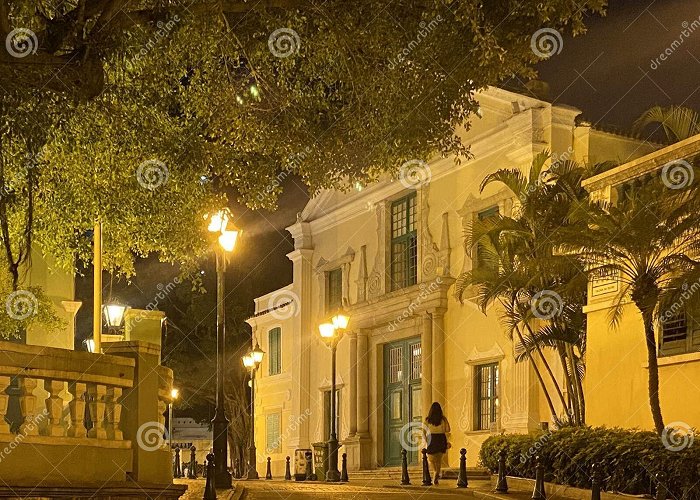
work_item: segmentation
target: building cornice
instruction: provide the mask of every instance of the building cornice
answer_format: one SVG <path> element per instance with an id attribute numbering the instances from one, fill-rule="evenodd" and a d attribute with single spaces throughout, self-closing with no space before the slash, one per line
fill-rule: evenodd
<path id="1" fill-rule="evenodd" d="M 605 172 L 582 181 L 582 186 L 589 192 L 597 191 L 606 187 L 618 185 L 629 180 L 655 171 L 667 164 L 694 156 L 700 152 L 700 134 L 694 136 L 631 161 Z"/>

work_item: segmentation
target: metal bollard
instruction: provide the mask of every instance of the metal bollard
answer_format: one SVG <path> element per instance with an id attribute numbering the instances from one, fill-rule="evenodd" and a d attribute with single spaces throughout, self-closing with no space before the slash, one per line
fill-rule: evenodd
<path id="1" fill-rule="evenodd" d="M 306 471 L 306 475 L 305 480 L 307 481 L 311 481 L 317 479 L 314 477 L 313 470 L 313 466 L 312 462 L 313 458 L 313 455 L 311 451 L 307 451 L 306 453 L 305 451 Z"/>
<path id="2" fill-rule="evenodd" d="M 429 469 L 427 455 L 427 449 L 421 449 L 422 457 L 422 463 L 423 473 L 422 486 L 432 486 L 432 481 Z"/>
<path id="3" fill-rule="evenodd" d="M 466 465 L 466 456 L 467 450 L 463 447 L 460 451 L 460 458 L 459 471 L 457 485 L 458 488 L 468 488 L 468 483 Z"/>
<path id="4" fill-rule="evenodd" d="M 267 466 L 265 479 L 268 480 L 272 480 L 271 465 L 271 457 L 268 456 L 267 459 Z"/>
<path id="5" fill-rule="evenodd" d="M 591 467 L 591 500 L 601 500 L 601 475 L 600 464 L 594 463 Z"/>
<path id="6" fill-rule="evenodd" d="M 343 482 L 348 482 L 349 480 L 348 476 L 347 463 L 347 454 L 343 452 L 342 457 L 342 461 L 341 472 L 340 481 Z"/>
<path id="7" fill-rule="evenodd" d="M 668 493 L 667 480 L 667 474 L 664 472 L 660 472 L 656 474 L 656 493 L 655 500 L 667 500 Z"/>
<path id="8" fill-rule="evenodd" d="M 506 469 L 506 457 L 507 453 L 505 449 L 501 449 L 499 453 L 498 468 L 498 479 L 495 491 L 501 493 L 507 493 L 508 489 Z"/>
<path id="9" fill-rule="evenodd" d="M 197 479 L 196 464 L 196 448 L 193 444 L 190 449 L 190 461 L 188 469 L 188 479 Z"/>
<path id="10" fill-rule="evenodd" d="M 284 480 L 289 481 L 292 479 L 291 474 L 290 462 L 290 458 L 288 455 L 286 458 L 285 473 Z"/>
<path id="11" fill-rule="evenodd" d="M 540 456 L 537 456 L 535 460 L 536 460 L 536 475 L 535 486 L 533 491 L 532 500 L 546 500 L 546 496 L 544 480 L 544 467 L 543 462 Z"/>
<path id="12" fill-rule="evenodd" d="M 402 470 L 401 485 L 411 485 L 408 470 L 407 455 L 407 451 L 402 448 L 401 453 L 402 459 Z"/>
<path id="13" fill-rule="evenodd" d="M 175 447 L 175 459 L 173 477 L 178 478 L 182 477 L 181 461 L 180 456 L 180 451 L 179 447 Z"/>
<path id="14" fill-rule="evenodd" d="M 211 452 L 207 454 L 206 461 L 206 483 L 204 493 L 203 500 L 216 500 L 217 496 L 215 486 L 215 473 L 214 454 Z"/>

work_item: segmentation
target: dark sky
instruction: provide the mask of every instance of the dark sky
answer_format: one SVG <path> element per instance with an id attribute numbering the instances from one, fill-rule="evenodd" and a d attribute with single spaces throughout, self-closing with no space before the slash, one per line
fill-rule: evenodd
<path id="1" fill-rule="evenodd" d="M 541 79 L 550 84 L 550 97 L 553 102 L 576 106 L 584 112 L 584 117 L 594 123 L 616 126 L 624 130 L 646 109 L 654 105 L 680 104 L 700 109 L 700 26 L 695 32 L 690 26 L 686 32 L 690 34 L 673 53 L 654 70 L 651 62 L 681 37 L 684 21 L 689 25 L 700 18 L 700 2 L 684 0 L 611 0 L 607 17 L 591 17 L 587 18 L 588 32 L 575 38 L 564 36 L 562 52 L 537 66 Z M 254 212 L 241 207 L 233 207 L 241 217 L 238 223 L 244 230 L 244 238 L 236 252 L 229 278 L 229 292 L 252 305 L 253 298 L 289 283 L 291 279 L 291 263 L 285 256 L 292 248 L 291 238 L 284 228 L 293 222 L 307 200 L 306 190 L 297 179 L 289 178 L 277 212 L 262 211 Z M 127 288 L 125 283 L 114 283 L 115 294 L 134 307 L 146 307 L 157 290 L 157 284 L 171 280 L 177 269 L 150 259 L 139 264 L 136 277 Z M 84 301 L 79 317 L 79 338 L 90 331 L 92 291 L 91 278 L 89 274 L 78 282 L 78 298 Z M 105 295 L 109 280 L 105 278 Z M 168 303 L 162 307 L 168 313 Z M 265 271 L 253 273 L 252 269 Z"/>
<path id="2" fill-rule="evenodd" d="M 700 2 L 685 0 L 610 0 L 607 17 L 589 17 L 587 23 L 589 32 L 574 38 L 565 35 L 562 52 L 537 65 L 541 79 L 547 81 L 551 88 L 550 97 L 556 102 L 569 104 L 581 108 L 586 118 L 594 123 L 610 124 L 628 130 L 634 120 L 650 106 L 678 104 L 700 109 L 700 26 L 693 30 L 692 21 L 700 21 Z M 656 69 L 651 69 L 652 61 L 683 36 L 684 41 L 665 61 L 661 61 Z M 682 35 L 684 21 L 687 25 L 688 38 Z"/>

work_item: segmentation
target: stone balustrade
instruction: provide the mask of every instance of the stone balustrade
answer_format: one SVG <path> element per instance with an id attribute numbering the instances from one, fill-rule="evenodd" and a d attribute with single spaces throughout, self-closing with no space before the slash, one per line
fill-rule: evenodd
<path id="1" fill-rule="evenodd" d="M 165 409 L 169 401 L 173 378 L 171 370 L 159 364 L 160 346 L 137 341 L 105 343 L 101 354 L 38 346 L 24 345 L 0 341 L 0 465 L 0 476 L 6 486 L 39 488 L 68 491 L 72 488 L 119 488 L 135 484 L 162 485 L 167 489 L 172 482 L 172 473 L 170 455 L 164 435 Z M 148 443 L 144 444 L 146 432 L 150 433 Z"/>

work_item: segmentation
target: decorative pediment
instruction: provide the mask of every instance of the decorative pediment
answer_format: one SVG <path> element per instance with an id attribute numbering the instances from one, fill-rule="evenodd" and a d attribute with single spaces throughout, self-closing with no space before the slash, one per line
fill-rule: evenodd
<path id="1" fill-rule="evenodd" d="M 325 377 L 320 383 L 318 387 L 321 392 L 330 390 L 332 386 L 332 382 L 330 378 Z M 344 382 L 342 377 L 339 372 L 336 375 L 336 389 L 342 388 L 344 386 Z"/>
<path id="2" fill-rule="evenodd" d="M 466 363 L 470 365 L 481 364 L 488 362 L 497 361 L 505 358 L 505 353 L 498 343 L 494 343 L 492 347 L 484 351 L 479 351 L 475 346 L 467 358 Z"/>

